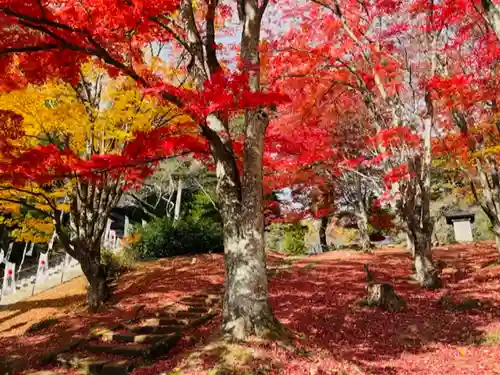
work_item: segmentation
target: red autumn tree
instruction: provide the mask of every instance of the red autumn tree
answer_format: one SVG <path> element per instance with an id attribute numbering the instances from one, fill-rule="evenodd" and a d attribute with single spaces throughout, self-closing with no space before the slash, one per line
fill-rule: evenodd
<path id="1" fill-rule="evenodd" d="M 500 130 L 499 111 L 498 105 L 500 82 L 498 76 L 498 60 L 500 56 L 499 19 L 499 4 L 494 1 L 468 2 L 446 2 L 434 4 L 436 16 L 433 28 L 444 35 L 444 43 L 440 51 L 439 68 L 431 78 L 429 84 L 445 134 L 435 138 L 436 151 L 449 161 L 448 167 L 459 172 L 467 179 L 476 203 L 481 207 L 489 219 L 497 241 L 497 248 L 500 252 L 500 184 L 498 178 L 497 164 L 499 160 Z M 416 4 L 416 12 L 429 12 L 430 4 Z"/>
<path id="2" fill-rule="evenodd" d="M 434 9 L 421 13 L 414 3 L 394 1 L 378 1 L 370 2 L 348 1 L 343 2 L 318 0 L 291 11 L 294 15 L 302 20 L 300 31 L 292 30 L 273 47 L 280 52 L 275 63 L 288 68 L 280 75 L 287 77 L 307 76 L 317 80 L 329 91 L 341 86 L 346 93 L 341 95 L 354 96 L 368 114 L 369 124 L 378 135 L 373 138 L 375 151 L 373 155 L 352 161 L 352 166 L 360 167 L 368 164 L 382 169 L 386 175 L 384 189 L 388 189 L 386 196 L 392 208 L 397 212 L 400 224 L 407 234 L 419 281 L 422 286 L 432 288 L 439 285 L 439 275 L 431 256 L 431 237 L 433 229 L 433 221 L 430 215 L 430 201 L 431 135 L 436 126 L 436 114 L 427 82 L 434 74 L 438 57 L 436 50 L 443 43 L 440 34 L 434 29 Z"/>
<path id="3" fill-rule="evenodd" d="M 47 77 L 55 77 L 74 82 L 78 79 L 78 65 L 90 56 L 103 64 L 111 74 L 123 74 L 132 77 L 139 85 L 184 110 L 198 126 L 200 133 L 208 143 L 217 169 L 219 201 L 224 224 L 226 273 L 223 320 L 223 331 L 234 338 L 243 339 L 253 334 L 262 336 L 279 326 L 269 306 L 263 232 L 264 228 L 263 207 L 263 167 L 264 136 L 270 116 L 267 106 L 281 98 L 277 95 L 262 93 L 260 85 L 259 50 L 261 22 L 269 1 L 237 0 L 237 11 L 241 26 L 241 39 L 239 53 L 241 75 L 231 75 L 223 71 L 217 53 L 215 34 L 217 17 L 227 18 L 232 16 L 231 8 L 221 2 L 210 0 L 193 5 L 191 0 L 172 1 L 106 0 L 64 1 L 52 0 L 32 1 L 0 0 L 0 70 L 4 90 L 30 82 L 42 82 Z M 144 46 L 169 41 L 187 57 L 185 76 L 195 91 L 170 85 L 157 73 L 149 69 L 145 59 Z M 229 124 L 230 115 L 235 111 L 244 113 L 243 137 L 244 143 L 241 161 L 233 146 L 233 134 Z"/>
<path id="4" fill-rule="evenodd" d="M 1 96 L 2 106 L 16 112 L 17 116 L 3 122 L 0 149 L 0 204 L 16 217 L 22 208 L 27 209 L 39 219 L 53 223 L 53 229 L 62 248 L 79 262 L 89 284 L 87 301 L 90 309 L 95 310 L 110 296 L 108 271 L 101 258 L 102 240 L 111 211 L 118 203 L 125 189 L 138 183 L 152 172 L 151 164 L 155 161 L 181 152 L 197 150 L 208 153 L 206 143 L 194 134 L 188 134 L 189 127 L 183 127 L 182 134 L 176 134 L 178 126 L 170 120 L 180 114 L 171 108 L 159 106 L 152 98 L 144 98 L 130 80 L 104 83 L 105 79 L 102 70 L 87 66 L 82 69 L 81 80 L 77 86 L 49 83 L 43 86 L 33 86 Z M 16 221 L 25 221 L 23 216 Z M 111 96 L 114 103 L 108 103 Z M 13 121 L 21 116 L 23 120 Z"/>
<path id="5" fill-rule="evenodd" d="M 279 69 L 275 69 L 275 78 L 279 83 L 280 87 L 292 97 L 293 101 L 282 109 L 288 115 L 279 117 L 272 125 L 272 129 L 287 127 L 287 131 L 280 133 L 278 145 L 287 153 L 296 152 L 300 166 L 296 164 L 294 171 L 298 179 L 304 179 L 303 174 L 307 171 L 310 175 L 305 181 L 310 184 L 319 183 L 320 189 L 315 189 L 315 198 L 330 197 L 331 203 L 315 205 L 318 208 L 330 208 L 322 211 L 325 215 L 329 215 L 336 209 L 349 211 L 355 216 L 359 233 L 361 247 L 366 250 L 371 247 L 368 230 L 369 214 L 373 198 L 383 193 L 383 183 L 380 168 L 361 162 L 370 157 L 377 148 L 366 141 L 368 137 L 375 134 L 375 129 L 371 126 L 369 116 L 363 108 L 363 102 L 343 85 L 332 84 L 332 78 L 323 72 L 315 74 L 287 73 L 288 66 L 284 64 Z M 326 248 L 326 240 L 324 234 L 328 220 L 328 216 L 319 215 L 321 211 L 313 210 L 322 220 L 320 237 L 324 239 L 322 248 Z M 314 64 L 314 59 L 306 58 L 302 65 Z M 308 137 L 299 137 L 303 134 L 308 134 Z M 282 171 L 279 164 L 276 169 Z M 302 139 L 309 139 L 306 144 Z M 288 146 L 282 147 L 285 142 Z"/>
<path id="6" fill-rule="evenodd" d="M 320 241 L 323 251 L 328 251 L 328 246 L 326 240 L 326 231 L 330 214 L 334 211 L 334 191 L 332 183 L 333 176 L 321 173 L 319 166 L 324 160 L 328 160 L 333 151 L 330 146 L 328 133 L 314 127 L 307 127 L 300 129 L 296 127 L 287 127 L 287 124 L 294 124 L 285 113 L 290 110 L 286 105 L 278 116 L 278 120 L 273 122 L 267 135 L 266 160 L 265 170 L 266 176 L 265 188 L 275 190 L 286 188 L 291 189 L 291 197 L 300 208 L 296 208 L 288 212 L 284 212 L 284 216 L 277 219 L 293 222 L 308 218 L 317 218 L 321 220 L 320 233 Z"/>

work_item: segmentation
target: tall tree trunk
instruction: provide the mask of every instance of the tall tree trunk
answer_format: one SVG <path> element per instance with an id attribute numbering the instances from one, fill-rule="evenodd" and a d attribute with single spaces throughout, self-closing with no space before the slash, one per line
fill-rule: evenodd
<path id="1" fill-rule="evenodd" d="M 329 249 L 327 241 L 327 235 L 328 221 L 328 216 L 323 216 L 322 218 L 321 216 L 321 221 L 319 230 L 319 234 L 320 244 L 322 252 L 327 252 Z"/>
<path id="2" fill-rule="evenodd" d="M 101 260 L 101 249 L 103 237 L 111 211 L 117 204 L 121 196 L 122 186 L 119 180 L 115 182 L 107 184 L 100 188 L 97 183 L 90 184 L 86 182 L 79 181 L 74 187 L 74 191 L 70 196 L 70 217 L 67 223 L 58 215 L 54 216 L 55 229 L 59 240 L 68 254 L 77 260 L 80 264 L 83 272 L 89 283 L 87 299 L 89 309 L 94 312 L 112 295 L 108 283 L 108 270 Z"/>
<path id="3" fill-rule="evenodd" d="M 180 215 L 182 200 L 183 181 L 181 177 L 180 179 L 179 177 L 178 184 L 176 195 L 176 199 L 174 211 L 174 221 L 178 221 L 180 217 Z"/>
<path id="4" fill-rule="evenodd" d="M 415 177 L 401 183 L 401 188 L 402 198 L 399 210 L 401 218 L 404 223 L 408 240 L 408 250 L 412 252 L 416 274 L 416 279 L 422 287 L 432 289 L 440 287 L 441 283 L 439 275 L 439 270 L 434 265 L 431 252 L 432 238 L 434 223 L 430 213 L 430 126 L 424 130 L 424 148 L 422 158 L 420 155 L 416 155 L 409 164 L 410 171 Z"/>
<path id="5" fill-rule="evenodd" d="M 234 190 L 234 186 L 241 186 L 241 202 L 221 196 L 224 203 L 223 209 L 225 236 L 226 283 L 224 302 L 222 330 L 232 339 L 244 340 L 253 335 L 263 337 L 275 334 L 280 325 L 272 312 L 268 298 L 268 284 L 266 268 L 266 256 L 264 247 L 263 184 L 263 164 L 264 138 L 269 119 L 267 113 L 261 109 L 245 111 L 245 122 L 246 128 L 244 152 L 244 161 L 241 185 L 233 181 L 227 188 Z M 248 73 L 250 89 L 255 92 L 260 90 L 259 46 L 260 38 L 260 23 L 264 8 L 260 8 L 257 0 L 239 0 L 238 5 L 240 19 L 243 23 L 241 53 L 244 69 Z M 238 224 L 236 211 L 240 212 Z M 235 193 L 230 193 L 228 197 L 233 197 Z M 231 175 L 238 175 L 235 170 Z M 234 169 L 236 164 L 232 163 Z"/>
<path id="6" fill-rule="evenodd" d="M 360 240 L 360 246 L 363 251 L 368 251 L 372 246 L 369 235 L 368 216 L 364 205 L 362 201 L 359 201 L 357 208 L 356 217 L 358 229 Z"/>
<path id="7" fill-rule="evenodd" d="M 222 125 L 221 130 L 208 122 L 201 126 L 203 135 L 208 141 L 216 163 L 217 181 L 217 191 L 223 223 L 224 237 L 225 269 L 226 274 L 223 313 L 222 330 L 229 339 L 244 340 L 253 335 L 266 336 L 281 327 L 272 312 L 268 299 L 268 287 L 264 246 L 263 185 L 263 165 L 264 135 L 269 121 L 267 113 L 261 109 L 245 111 L 245 137 L 243 171 L 240 176 L 231 142 L 230 131 L 227 121 L 219 119 Z M 194 62 L 191 66 L 190 73 L 197 87 L 201 88 L 203 82 L 220 69 L 215 50 L 215 8 L 219 2 L 211 0 L 207 1 L 204 38 L 199 34 L 194 18 L 192 0 L 182 0 L 180 16 L 186 32 L 186 36 Z M 248 73 L 250 89 L 257 93 L 260 89 L 259 50 L 261 19 L 267 4 L 265 0 L 260 7 L 258 0 L 237 0 L 237 7 L 240 20 L 243 24 L 241 46 L 241 55 L 244 73 Z"/>
<path id="8" fill-rule="evenodd" d="M 361 177 L 359 175 L 355 175 L 356 193 L 356 203 L 355 208 L 356 218 L 360 240 L 360 246 L 363 251 L 368 251 L 372 246 L 369 236 L 369 228 L 368 209 L 368 205 L 366 201 L 367 198 L 365 194 L 363 194 Z"/>
<path id="9" fill-rule="evenodd" d="M 257 177 L 259 173 L 259 163 L 257 158 L 255 168 L 249 171 L 246 167 L 243 176 L 243 180 L 247 185 L 246 189 L 241 188 L 236 166 L 233 161 L 218 159 L 217 164 L 217 175 L 218 181 L 217 188 L 224 228 L 225 271 L 226 271 L 222 329 L 225 334 L 231 339 L 244 340 L 253 335 L 265 337 L 274 333 L 279 325 L 271 310 L 268 299 L 266 260 L 264 248 L 262 201 L 258 196 L 262 191 L 262 182 Z M 242 201 L 248 206 L 243 210 Z"/>
<path id="10" fill-rule="evenodd" d="M 412 232 L 410 235 L 414 244 L 414 263 L 416 274 L 416 279 L 423 288 L 433 289 L 440 287 L 441 283 L 439 276 L 439 271 L 435 266 L 432 258 L 431 249 L 431 237 L 426 233 L 417 230 Z"/>

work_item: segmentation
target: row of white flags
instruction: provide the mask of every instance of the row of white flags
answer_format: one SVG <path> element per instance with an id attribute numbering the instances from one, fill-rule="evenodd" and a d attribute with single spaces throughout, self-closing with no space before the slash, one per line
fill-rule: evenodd
<path id="1" fill-rule="evenodd" d="M 0 297 L 12 294 L 16 292 L 16 264 L 9 261 L 13 246 L 13 243 L 10 243 L 6 255 L 3 249 L 0 249 L 0 264 L 5 263 L 5 268 L 2 288 Z M 48 256 L 53 247 L 57 235 L 55 231 L 48 243 L 48 251 L 40 254 L 36 276 L 34 281 L 35 285 L 46 282 L 49 276 Z M 103 245 L 108 248 L 114 250 L 120 247 L 121 243 L 120 238 L 118 238 L 115 231 L 111 229 L 111 220 L 108 220 L 107 226 L 104 234 Z M 21 270 L 26 256 L 33 256 L 34 243 L 30 244 L 26 243 L 18 272 L 18 277 Z M 67 268 L 76 266 L 78 262 L 66 253 L 65 258 L 60 271 L 64 274 L 64 272 Z M 125 215 L 124 235 L 127 236 L 130 228 L 129 219 Z"/>
<path id="2" fill-rule="evenodd" d="M 16 263 L 6 261 L 1 297 L 16 293 L 16 277 L 19 276 L 19 271 L 16 275 Z M 33 292 L 36 285 L 40 285 L 46 282 L 49 278 L 49 258 L 48 260 L 49 252 L 41 253 L 39 258 L 36 275 L 34 281 Z M 62 274 L 61 278 L 61 282 L 65 271 L 78 265 L 78 262 L 66 253 L 64 260 L 58 272 Z"/>

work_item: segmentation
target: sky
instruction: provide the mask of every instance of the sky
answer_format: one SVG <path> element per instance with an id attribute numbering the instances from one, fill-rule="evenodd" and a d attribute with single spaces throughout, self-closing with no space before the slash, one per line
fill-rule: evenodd
<path id="1" fill-rule="evenodd" d="M 218 57 L 229 62 L 228 68 L 234 69 L 237 52 L 232 47 L 239 44 L 241 40 L 241 28 L 234 1 L 226 2 L 226 4 L 231 6 L 232 12 L 232 18 L 226 21 L 223 29 L 216 30 L 216 42 L 221 48 Z M 288 17 L 283 17 L 283 8 L 277 6 L 271 1 L 266 10 L 262 24 L 262 31 L 261 40 L 273 40 L 277 39 L 292 28 L 298 27 L 298 20 Z M 176 61 L 179 56 L 172 51 L 172 48 L 167 47 L 162 50 L 160 56 L 164 61 L 171 62 Z M 306 0 L 297 0 L 297 4 L 304 3 Z"/>

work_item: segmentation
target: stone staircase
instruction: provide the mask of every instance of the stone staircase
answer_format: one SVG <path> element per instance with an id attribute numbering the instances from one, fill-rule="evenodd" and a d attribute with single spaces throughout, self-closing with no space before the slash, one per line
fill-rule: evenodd
<path id="1" fill-rule="evenodd" d="M 150 316 L 141 316 L 127 322 L 118 324 L 110 329 L 102 329 L 95 331 L 86 339 L 73 346 L 70 351 L 61 352 L 54 356 L 54 360 L 63 366 L 75 369 L 90 375 L 125 375 L 135 368 L 150 361 L 166 355 L 184 335 L 186 330 L 191 330 L 205 324 L 217 315 L 221 305 L 220 290 L 216 288 L 204 293 L 194 295 L 181 299 L 178 303 L 183 308 L 173 309 Z"/>

